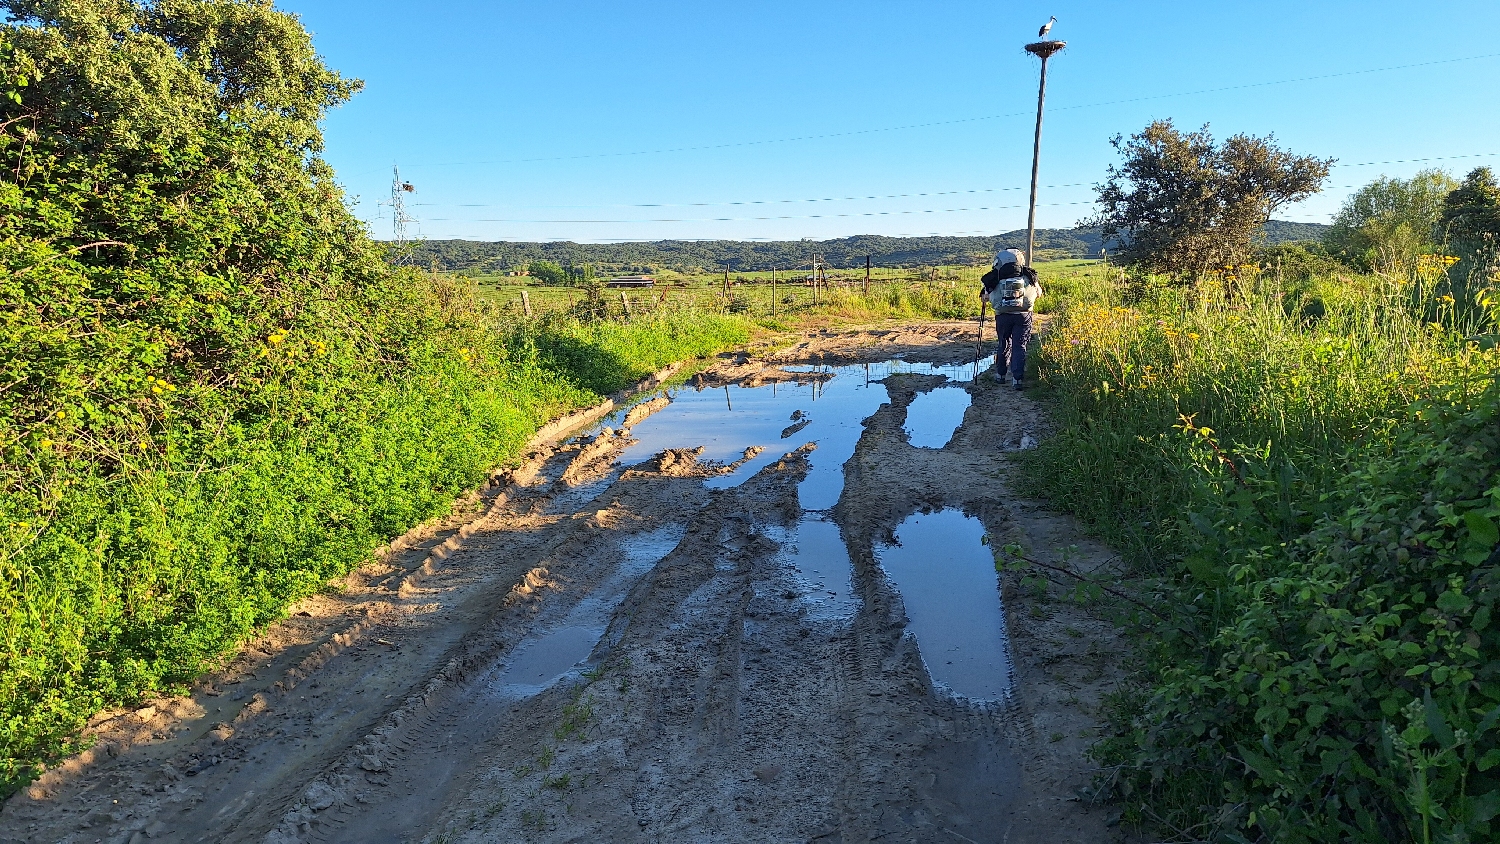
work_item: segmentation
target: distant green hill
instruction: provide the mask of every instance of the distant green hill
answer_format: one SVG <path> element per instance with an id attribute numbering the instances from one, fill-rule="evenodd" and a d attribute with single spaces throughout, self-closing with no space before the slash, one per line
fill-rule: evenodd
<path id="1" fill-rule="evenodd" d="M 998 249 L 1025 245 L 1024 229 L 994 236 L 976 237 L 893 237 L 866 235 L 823 241 L 669 241 L 582 244 L 567 241 L 537 242 L 434 240 L 416 242 L 403 260 L 423 267 L 435 265 L 449 271 L 497 272 L 543 259 L 567 266 L 589 265 L 603 271 L 715 271 L 727 263 L 733 272 L 808 267 L 815 254 L 834 267 L 862 267 L 867 255 L 878 268 L 943 265 L 976 265 L 986 263 Z M 1098 256 L 1102 244 L 1097 229 L 1045 229 L 1036 231 L 1039 258 L 1081 258 Z M 1268 243 L 1320 238 L 1326 225 L 1272 221 L 1266 227 Z"/>
<path id="2" fill-rule="evenodd" d="M 1263 227 L 1268 245 L 1296 241 L 1321 241 L 1329 226 L 1325 224 L 1271 220 Z"/>

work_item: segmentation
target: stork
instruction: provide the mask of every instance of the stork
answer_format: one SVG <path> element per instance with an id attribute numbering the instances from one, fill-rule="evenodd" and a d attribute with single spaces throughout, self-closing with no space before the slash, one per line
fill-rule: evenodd
<path id="1" fill-rule="evenodd" d="M 1049 33 L 1056 22 L 1056 16 L 1051 16 L 1048 22 L 1043 25 L 1040 29 L 1038 35 L 1039 38 L 1045 38 Z"/>

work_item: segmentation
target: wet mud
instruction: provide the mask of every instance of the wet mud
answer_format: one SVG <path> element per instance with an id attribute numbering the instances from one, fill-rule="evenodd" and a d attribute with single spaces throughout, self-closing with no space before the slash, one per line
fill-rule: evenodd
<path id="1" fill-rule="evenodd" d="M 549 432 L 557 437 L 440 522 L 413 532 L 328 594 L 311 599 L 187 697 L 95 719 L 96 745 L 10 800 L 0 812 L 0 842 L 459 842 L 629 842 L 1102 841 L 1116 836 L 1109 810 L 1083 798 L 1092 772 L 1082 757 L 1123 652 L 1113 627 L 1054 588 L 996 574 L 990 549 L 1015 541 L 1047 561 L 1107 575 L 1112 555 L 1081 538 L 1072 524 L 1028 501 L 1011 455 L 1045 435 L 1045 422 L 1032 400 L 983 377 L 990 351 L 972 342 L 973 323 L 931 324 L 810 335 L 787 347 L 728 356 L 686 383 L 599 408 Z"/>

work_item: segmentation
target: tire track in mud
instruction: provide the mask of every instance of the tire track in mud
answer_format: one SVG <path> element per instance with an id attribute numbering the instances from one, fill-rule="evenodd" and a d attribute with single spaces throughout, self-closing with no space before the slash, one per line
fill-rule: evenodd
<path id="1" fill-rule="evenodd" d="M 440 693 L 426 697 L 407 723 L 397 724 L 400 736 L 392 741 L 393 730 L 377 731 L 347 759 L 339 800 L 345 805 L 373 803 L 376 796 L 358 790 L 358 776 L 371 752 L 379 753 L 378 768 L 402 772 L 404 787 L 378 805 L 309 836 L 310 840 L 393 840 L 428 826 L 433 805 L 469 777 L 469 766 L 493 741 L 495 730 L 517 724 L 536 726 L 535 698 L 514 701 L 492 688 L 505 667 L 505 659 L 524 638 L 514 634 L 520 620 L 502 612 L 477 638 L 483 644 L 455 662 Z M 638 533 L 685 520 L 701 506 L 704 494 L 694 479 L 641 478 L 613 486 L 609 503 L 552 544 L 535 569 L 567 580 L 567 597 L 554 590 L 540 609 L 527 608 L 530 626 L 558 621 L 609 574 L 609 562 L 616 558 L 619 543 Z M 312 830 L 300 827 L 311 816 L 294 808 L 268 841 L 295 840 Z M 627 532 L 614 523 L 649 509 L 654 511 L 650 518 L 642 518 Z M 594 447 L 602 437 L 583 450 L 584 459 L 596 459 L 608 450 Z M 390 785 L 389 776 L 378 776 L 373 784 L 382 789 Z M 540 696 L 550 713 L 555 695 Z M 673 503 L 663 508 L 663 498 Z"/>

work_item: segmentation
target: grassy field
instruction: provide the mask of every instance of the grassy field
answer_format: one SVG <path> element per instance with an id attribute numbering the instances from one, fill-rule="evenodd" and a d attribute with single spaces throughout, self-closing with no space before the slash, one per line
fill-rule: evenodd
<path id="1" fill-rule="evenodd" d="M 863 270 L 830 270 L 826 287 L 812 288 L 806 268 L 797 274 L 777 273 L 774 289 L 770 272 L 730 273 L 729 292 L 726 296 L 723 276 L 659 273 L 655 289 L 606 289 L 602 295 L 602 307 L 612 314 L 623 315 L 622 293 L 627 297 L 634 312 L 686 305 L 707 310 L 722 310 L 754 319 L 769 328 L 799 325 L 808 320 L 858 321 L 897 318 L 977 318 L 979 278 L 987 267 L 941 266 L 910 269 L 873 268 L 867 296 Z M 522 291 L 526 291 L 534 313 L 585 311 L 590 294 L 583 288 L 541 285 L 525 277 L 497 276 L 464 276 L 464 282 L 473 284 L 477 295 L 512 313 L 521 313 Z M 1112 272 L 1097 261 L 1065 260 L 1038 264 L 1045 285 L 1058 285 L 1057 292 L 1063 296 L 1080 282 Z M 1052 298 L 1043 298 L 1038 309 L 1047 313 Z"/>
<path id="2" fill-rule="evenodd" d="M 1095 751 L 1107 774 L 1101 783 L 1157 834 L 1184 841 L 1493 840 L 1500 803 L 1500 637 L 1492 623 L 1500 509 L 1500 353 L 1468 340 L 1476 317 L 1455 318 L 1451 302 L 1421 296 L 1422 286 L 1402 279 L 1344 276 L 1286 285 L 1262 277 L 1186 287 L 1144 280 L 1123 284 L 1097 273 L 1073 279 L 1057 322 L 1034 360 L 1061 429 L 1029 459 L 1030 476 L 1052 501 L 1080 516 L 1126 555 L 1135 584 L 1161 614 L 1137 617 L 1138 672 L 1109 712 L 1114 731 Z"/>

